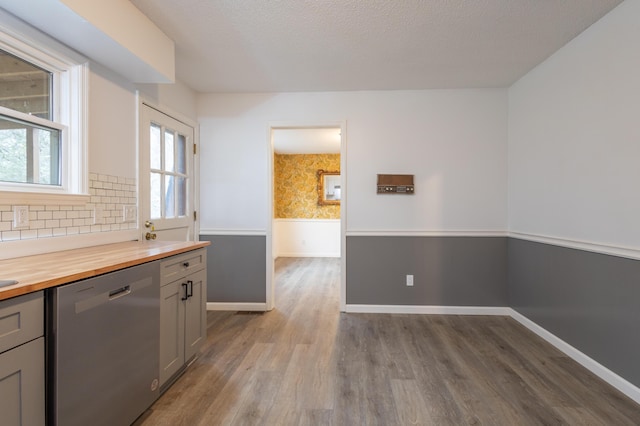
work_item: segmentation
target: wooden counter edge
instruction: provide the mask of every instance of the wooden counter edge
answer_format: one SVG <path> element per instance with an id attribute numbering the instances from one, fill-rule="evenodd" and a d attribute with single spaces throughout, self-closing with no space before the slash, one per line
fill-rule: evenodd
<path id="1" fill-rule="evenodd" d="M 71 256 L 82 253 L 90 249 L 105 248 L 103 249 L 130 247 L 137 248 L 146 253 L 130 259 L 112 262 L 96 260 L 92 267 L 67 274 L 63 273 L 56 274 L 55 271 L 49 272 L 51 279 L 41 279 L 31 282 L 18 279 L 17 284 L 0 288 L 0 301 L 50 288 L 89 278 L 179 254 L 200 249 L 208 246 L 212 243 L 208 241 L 188 242 L 146 242 L 132 241 L 130 242 L 109 244 L 101 246 L 93 246 L 88 248 L 68 250 L 0 261 L 0 265 L 4 265 L 10 262 L 19 262 L 24 258 L 35 262 L 39 258 L 44 258 L 54 256 Z M 9 273 L 2 271 L 2 279 L 16 279 Z"/>

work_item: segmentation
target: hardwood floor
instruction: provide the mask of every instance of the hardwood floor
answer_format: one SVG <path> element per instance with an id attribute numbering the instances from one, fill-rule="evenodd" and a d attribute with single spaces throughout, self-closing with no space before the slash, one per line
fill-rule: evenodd
<path id="1" fill-rule="evenodd" d="M 201 355 L 187 371 L 150 409 L 138 423 L 144 425 L 555 425 L 640 425 L 640 407 L 629 399 L 510 318 L 494 316 L 339 314 L 340 259 L 281 258 L 276 261 L 276 310 L 266 313 L 230 312 L 208 312 L 208 338 Z"/>

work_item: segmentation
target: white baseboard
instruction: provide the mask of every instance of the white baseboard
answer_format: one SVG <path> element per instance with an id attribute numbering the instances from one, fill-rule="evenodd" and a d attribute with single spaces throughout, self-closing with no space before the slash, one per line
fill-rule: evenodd
<path id="1" fill-rule="evenodd" d="M 496 315 L 509 316 L 511 309 L 507 307 L 487 307 L 465 306 L 438 306 L 416 305 L 374 305 L 346 304 L 346 312 L 351 313 L 376 313 L 399 314 L 432 314 L 455 315 Z"/>
<path id="2" fill-rule="evenodd" d="M 237 303 L 215 302 L 207 302 L 206 307 L 207 311 L 260 311 L 264 312 L 267 311 L 266 303 Z"/>
<path id="3" fill-rule="evenodd" d="M 504 230 L 409 230 L 387 229 L 359 229 L 351 229 L 346 231 L 346 236 L 390 236 L 423 237 L 480 237 L 508 237 L 508 231 Z"/>
<path id="4" fill-rule="evenodd" d="M 577 362 L 602 379 L 626 395 L 640 405 L 640 389 L 634 385 L 572 346 L 513 309 L 509 308 L 511 317 L 558 349 Z"/>

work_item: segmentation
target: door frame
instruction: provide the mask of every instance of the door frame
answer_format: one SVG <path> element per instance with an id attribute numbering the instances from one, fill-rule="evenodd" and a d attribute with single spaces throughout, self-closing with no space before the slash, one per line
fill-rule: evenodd
<path id="1" fill-rule="evenodd" d="M 198 123 L 194 120 L 166 106 L 153 101 L 137 89 L 136 94 L 137 99 L 136 106 L 136 123 L 137 129 L 136 158 L 136 163 L 137 183 L 136 187 L 138 196 L 137 219 L 137 231 L 139 240 L 142 231 L 143 221 L 141 204 L 142 200 L 141 191 L 141 154 L 140 152 L 142 132 L 147 130 L 141 127 L 142 111 L 144 105 L 159 112 L 192 128 L 193 132 L 194 144 L 199 146 L 199 128 Z M 198 146 L 193 157 L 193 211 L 197 212 L 196 219 L 193 223 L 192 232 L 193 241 L 199 241 L 200 223 L 199 202 L 200 182 L 199 178 L 200 174 L 200 147 Z"/>
<path id="2" fill-rule="evenodd" d="M 266 310 L 269 311 L 275 308 L 275 271 L 273 253 L 274 202 L 273 198 L 274 178 L 274 148 L 272 138 L 273 131 L 280 129 L 303 129 L 326 128 L 341 128 L 340 157 L 341 189 L 340 224 L 340 236 L 341 246 L 340 250 L 341 266 L 339 306 L 341 312 L 346 312 L 346 232 L 347 226 L 346 221 L 347 201 L 348 197 L 347 184 L 347 122 L 343 121 L 315 122 L 270 122 L 268 127 L 267 136 L 268 170 L 269 176 L 267 180 L 267 210 L 268 216 L 266 234 Z"/>

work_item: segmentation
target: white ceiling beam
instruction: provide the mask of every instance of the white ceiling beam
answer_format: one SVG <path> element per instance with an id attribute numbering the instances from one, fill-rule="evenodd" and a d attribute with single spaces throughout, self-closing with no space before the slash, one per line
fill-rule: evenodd
<path id="1" fill-rule="evenodd" d="M 38 29 L 95 61 L 113 70 L 134 83 L 175 83 L 175 43 L 167 36 L 128 0 L 36 0 L 24 1 L 0 0 L 0 7 L 16 16 Z"/>

